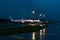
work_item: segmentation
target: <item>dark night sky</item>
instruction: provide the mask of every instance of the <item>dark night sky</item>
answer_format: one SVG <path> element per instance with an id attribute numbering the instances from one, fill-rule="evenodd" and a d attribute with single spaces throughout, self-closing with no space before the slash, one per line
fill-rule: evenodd
<path id="1" fill-rule="evenodd" d="M 22 18 L 32 17 L 32 10 L 33 10 L 37 11 L 35 13 L 36 18 L 38 18 L 40 13 L 43 12 L 41 13 L 45 14 L 47 19 L 59 19 L 60 15 L 60 0 L 0 0 L 0 18 L 8 18 L 10 16 L 15 19 L 18 19 L 24 17 Z"/>

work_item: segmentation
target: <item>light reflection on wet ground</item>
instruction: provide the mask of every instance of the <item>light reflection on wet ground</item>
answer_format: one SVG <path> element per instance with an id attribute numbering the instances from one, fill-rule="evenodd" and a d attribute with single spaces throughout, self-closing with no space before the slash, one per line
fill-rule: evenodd
<path id="1" fill-rule="evenodd" d="M 24 35 L 23 33 L 22 35 L 20 34 L 20 36 L 11 35 L 10 37 L 16 38 L 16 39 L 20 39 L 20 40 L 26 40 L 27 38 L 28 40 L 37 40 L 36 36 L 39 35 L 39 38 L 41 40 L 45 39 L 45 28 L 40 30 L 37 35 L 37 32 L 28 33 Z M 29 36 L 31 37 L 29 38 Z M 29 34 L 31 34 L 29 35 Z M 31 36 L 30 35 L 31 35 Z M 25 36 L 25 37 L 24 37 Z"/>
<path id="2" fill-rule="evenodd" d="M 60 39 L 60 33 L 59 29 L 60 31 L 59 27 L 60 28 L 59 26 L 50 26 L 48 27 L 40 30 L 40 31 L 29 33 L 23 34 L 19 34 L 21 35 L 19 36 L 24 38 L 21 40 L 56 40 Z M 58 29 L 57 30 L 57 28 L 58 28 Z M 17 37 L 17 39 L 18 39 L 18 38 Z"/>
<path id="3" fill-rule="evenodd" d="M 21 34 L 15 35 L 2 36 L 0 36 L 0 40 L 6 40 L 4 39 L 9 40 L 60 40 L 60 29 L 59 25 L 57 26 L 58 25 L 53 26 L 55 25 L 51 26 L 46 27 L 48 28 L 44 28 L 36 32 L 28 33 Z"/>

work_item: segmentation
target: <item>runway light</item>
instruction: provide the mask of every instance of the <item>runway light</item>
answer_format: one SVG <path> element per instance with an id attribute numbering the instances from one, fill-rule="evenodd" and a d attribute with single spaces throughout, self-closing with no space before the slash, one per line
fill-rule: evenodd
<path id="1" fill-rule="evenodd" d="M 34 26 L 36 26 L 36 24 L 33 24 L 29 23 L 29 25 Z"/>
<path id="2" fill-rule="evenodd" d="M 41 23 L 40 26 L 43 26 Z"/>
<path id="3" fill-rule="evenodd" d="M 40 24 L 40 26 L 45 26 L 45 24 Z"/>

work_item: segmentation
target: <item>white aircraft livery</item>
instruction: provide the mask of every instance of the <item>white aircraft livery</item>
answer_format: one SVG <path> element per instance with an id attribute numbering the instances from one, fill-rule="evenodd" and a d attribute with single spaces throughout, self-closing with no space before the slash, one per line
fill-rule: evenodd
<path id="1" fill-rule="evenodd" d="M 40 20 L 38 20 L 26 19 L 15 20 L 10 17 L 9 18 L 11 22 L 21 22 L 23 23 L 28 22 L 34 23 L 32 22 L 40 22 Z"/>

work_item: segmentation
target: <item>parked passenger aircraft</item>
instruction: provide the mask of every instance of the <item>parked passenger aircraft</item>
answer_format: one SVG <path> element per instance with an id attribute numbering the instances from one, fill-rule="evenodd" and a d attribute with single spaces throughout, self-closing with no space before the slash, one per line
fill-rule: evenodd
<path id="1" fill-rule="evenodd" d="M 26 19 L 15 20 L 10 17 L 9 18 L 11 22 L 18 22 L 25 23 L 28 22 L 26 23 L 30 22 L 28 23 L 40 22 L 40 20 L 38 20 Z"/>

